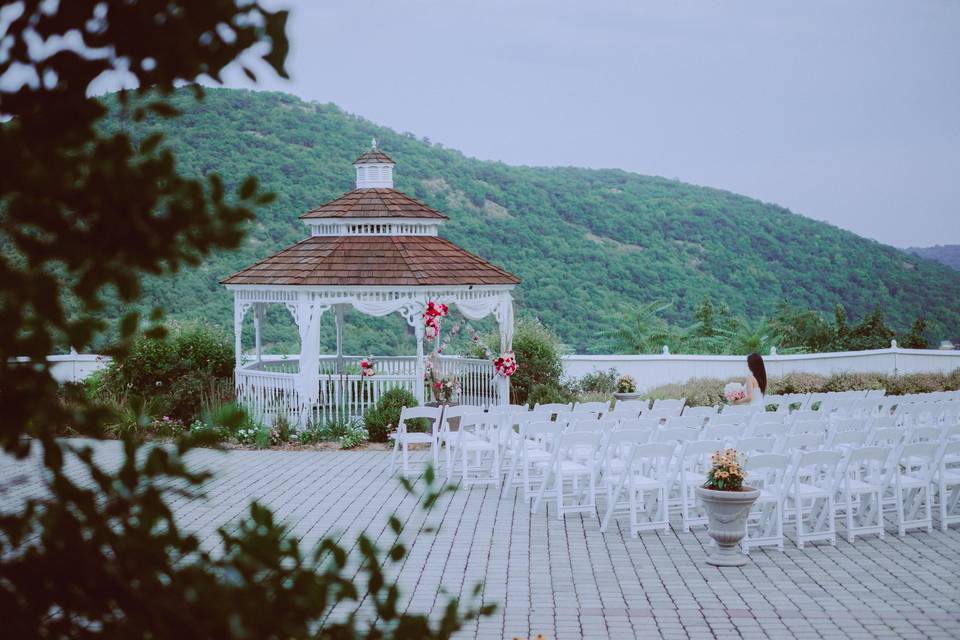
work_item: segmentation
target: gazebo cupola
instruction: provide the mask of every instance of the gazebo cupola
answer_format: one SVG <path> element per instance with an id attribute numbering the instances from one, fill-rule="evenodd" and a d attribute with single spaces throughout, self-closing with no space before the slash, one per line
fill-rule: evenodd
<path id="1" fill-rule="evenodd" d="M 299 216 L 310 229 L 310 237 L 221 281 L 234 293 L 237 396 L 259 418 L 265 420 L 283 414 L 301 424 L 324 419 L 344 409 L 358 415 L 386 389 L 399 386 L 409 389 L 421 403 L 425 400 L 425 344 L 435 351 L 438 340 L 430 344 L 425 335 L 424 315 L 428 302 L 442 303 L 459 310 L 466 319 L 476 320 L 493 314 L 499 326 L 502 353 L 512 349 L 513 317 L 512 291 L 520 279 L 439 236 L 438 229 L 447 216 L 393 188 L 394 161 L 374 144 L 355 161 L 356 189 Z M 350 310 L 377 317 L 398 312 L 412 328 L 416 341 L 416 355 L 375 358 L 379 368 L 374 376 L 364 379 L 354 370 L 360 355 L 344 355 L 342 348 L 346 313 Z M 509 379 L 495 375 L 492 362 L 434 353 L 441 373 L 459 375 L 463 388 L 461 402 L 473 404 L 508 403 Z M 283 305 L 291 313 L 300 335 L 300 357 L 272 358 L 263 354 L 260 329 L 267 305 Z M 320 322 L 327 312 L 332 310 L 336 329 L 336 354 L 320 355 Z M 244 315 L 253 310 L 255 342 L 252 352 L 243 348 L 241 337 Z"/>
<path id="2" fill-rule="evenodd" d="M 374 138 L 370 149 L 353 162 L 356 169 L 356 189 L 379 188 L 393 189 L 393 169 L 395 165 L 394 161 L 377 147 L 377 143 Z"/>

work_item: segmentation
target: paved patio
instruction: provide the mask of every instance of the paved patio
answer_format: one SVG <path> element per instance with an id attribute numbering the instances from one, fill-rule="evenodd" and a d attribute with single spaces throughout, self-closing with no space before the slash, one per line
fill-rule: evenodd
<path id="1" fill-rule="evenodd" d="M 205 487 L 207 499 L 175 503 L 180 523 L 214 546 L 217 527 L 246 514 L 249 499 L 256 498 L 269 505 L 303 543 L 310 544 L 329 534 L 351 538 L 365 528 L 374 538 L 390 539 L 385 520 L 392 511 L 406 522 L 405 538 L 412 543 L 399 577 L 410 607 L 438 613 L 444 598 L 438 590 L 467 595 L 475 583 L 484 580 L 483 599 L 498 604 L 498 612 L 464 631 L 462 638 L 529 638 L 541 633 L 548 638 L 727 638 L 960 637 L 960 530 L 912 533 L 900 540 L 889 525 L 885 540 L 868 537 L 852 545 L 841 539 L 836 546 L 808 545 L 803 551 L 788 543 L 786 551 L 755 551 L 745 569 L 717 569 L 703 564 L 708 537 L 702 529 L 694 533 L 647 534 L 633 539 L 619 527 L 602 536 L 595 518 L 570 516 L 561 522 L 548 513 L 531 514 L 528 505 L 508 490 L 473 488 L 446 496 L 427 516 L 387 473 L 387 452 L 199 451 L 193 453 L 192 462 L 218 471 Z M 0 487 L 19 474 L 31 479 L 0 496 L 0 508 L 7 508 L 40 491 L 38 458 L 15 462 L 0 455 Z M 106 463 L 120 459 L 118 442 L 97 443 L 98 458 Z M 437 534 L 422 532 L 424 526 L 441 525 Z"/>

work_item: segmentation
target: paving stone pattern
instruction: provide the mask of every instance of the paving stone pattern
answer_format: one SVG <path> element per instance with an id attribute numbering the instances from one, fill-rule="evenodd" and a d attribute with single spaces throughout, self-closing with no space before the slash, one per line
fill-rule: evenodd
<path id="1" fill-rule="evenodd" d="M 960 638 L 960 527 L 946 532 L 911 532 L 902 540 L 889 521 L 885 539 L 866 537 L 851 545 L 841 538 L 836 547 L 816 543 L 801 550 L 788 541 L 785 551 L 756 550 L 746 568 L 715 568 L 704 564 L 708 538 L 703 527 L 691 532 L 649 533 L 633 538 L 620 526 L 602 535 L 596 518 L 575 515 L 559 521 L 549 508 L 536 514 L 513 490 L 477 487 L 455 491 L 426 514 L 388 473 L 388 454 L 382 451 L 314 452 L 200 450 L 191 454 L 193 464 L 217 471 L 204 488 L 207 498 L 174 502 L 178 521 L 214 549 L 217 528 L 245 515 L 253 497 L 269 505 L 305 545 L 331 534 L 347 543 L 363 530 L 386 545 L 390 538 L 385 519 L 393 512 L 405 522 L 409 553 L 398 573 L 408 607 L 440 617 L 448 593 L 468 597 L 477 581 L 484 581 L 482 599 L 499 605 L 496 614 L 471 625 L 458 636 L 465 638 L 559 638 Z M 40 491 L 38 457 L 17 461 L 0 456 L 0 508 L 8 509 Z M 118 442 L 96 443 L 98 460 L 110 465 L 121 458 Z M 439 524 L 438 533 L 423 531 Z"/>

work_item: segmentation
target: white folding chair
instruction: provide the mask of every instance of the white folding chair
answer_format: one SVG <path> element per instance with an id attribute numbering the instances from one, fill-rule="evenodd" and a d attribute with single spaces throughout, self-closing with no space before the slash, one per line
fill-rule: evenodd
<path id="1" fill-rule="evenodd" d="M 773 453 L 776 451 L 777 439 L 772 437 L 741 437 L 736 441 L 734 448 L 748 458 L 755 454 L 762 454 Z"/>
<path id="2" fill-rule="evenodd" d="M 555 419 L 560 414 L 566 413 L 572 410 L 573 404 L 571 403 L 550 403 L 542 404 L 536 403 L 533 410 L 537 412 L 550 412 L 551 416 L 551 419 Z"/>
<path id="3" fill-rule="evenodd" d="M 666 419 L 665 428 L 693 428 L 699 430 L 704 426 L 704 418 L 701 416 L 671 416 Z"/>
<path id="4" fill-rule="evenodd" d="M 457 472 L 457 464 L 459 463 L 463 487 L 467 487 L 478 484 L 493 484 L 499 487 L 501 479 L 500 458 L 500 440 L 499 429 L 501 422 L 496 414 L 475 412 L 462 415 L 458 429 L 450 439 L 450 455 L 452 459 L 451 476 Z"/>
<path id="5" fill-rule="evenodd" d="M 515 443 L 512 456 L 513 464 L 509 475 L 512 486 L 518 484 L 523 488 L 524 501 L 528 501 L 534 498 L 541 485 L 546 479 L 546 475 L 553 453 L 554 441 L 560 433 L 559 427 L 555 422 L 548 420 L 526 421 L 520 424 L 519 437 Z"/>
<path id="6" fill-rule="evenodd" d="M 824 433 L 804 433 L 797 435 L 787 435 L 780 443 L 779 448 L 779 452 L 789 455 L 793 455 L 799 452 L 813 451 L 820 449 L 823 443 Z"/>
<path id="7" fill-rule="evenodd" d="M 598 418 L 610 412 L 610 406 L 609 402 L 595 401 L 589 402 L 576 402 L 572 410 L 576 413 L 588 412 L 597 414 Z"/>
<path id="8" fill-rule="evenodd" d="M 610 414 L 620 414 L 629 415 L 632 417 L 637 417 L 644 411 L 649 409 L 649 400 L 616 400 Z"/>
<path id="9" fill-rule="evenodd" d="M 700 438 L 704 440 L 718 440 L 723 442 L 727 445 L 732 445 L 733 443 L 742 439 L 745 429 L 744 425 L 733 424 L 716 426 L 708 424 L 700 434 Z"/>
<path id="10" fill-rule="evenodd" d="M 761 491 L 748 516 L 747 534 L 740 544 L 744 553 L 749 554 L 750 548 L 766 546 L 775 546 L 782 552 L 784 547 L 783 524 L 783 514 L 790 457 L 782 454 L 762 454 L 746 458 L 743 469 L 748 472 L 749 485 Z"/>
<path id="11" fill-rule="evenodd" d="M 602 450 L 600 468 L 600 482 L 607 492 L 607 505 L 613 498 L 613 491 L 626 469 L 633 447 L 649 443 L 653 433 L 653 429 L 642 429 L 634 429 L 620 430 L 610 434 L 608 439 Z"/>
<path id="12" fill-rule="evenodd" d="M 444 456 L 445 475 L 448 479 L 452 472 L 452 468 L 453 460 L 451 454 L 452 438 L 454 438 L 459 424 L 460 418 L 467 413 L 476 413 L 483 412 L 483 408 L 475 405 L 453 405 L 442 407 L 442 416 L 438 436 L 438 443 L 443 450 Z"/>
<path id="13" fill-rule="evenodd" d="M 947 440 L 943 445 L 940 453 L 936 476 L 937 494 L 939 505 L 940 527 L 942 531 L 947 531 L 950 524 L 960 523 L 960 467 L 956 466 L 957 462 L 960 458 L 960 440 Z"/>
<path id="14" fill-rule="evenodd" d="M 679 399 L 658 399 L 653 402 L 652 409 L 655 412 L 659 411 L 670 412 L 664 415 L 675 416 L 680 416 L 686 403 L 686 398 L 681 398 Z"/>
<path id="15" fill-rule="evenodd" d="M 683 530 L 688 533 L 692 525 L 708 524 L 705 512 L 701 514 L 697 504 L 696 493 L 696 487 L 705 485 L 711 464 L 711 457 L 713 453 L 723 450 L 726 443 L 720 440 L 701 440 L 694 442 L 688 442 L 681 448 L 678 458 L 678 467 L 679 471 L 677 481 L 680 500 L 681 519 Z"/>
<path id="16" fill-rule="evenodd" d="M 542 484 L 534 505 L 534 510 L 536 514 L 552 478 L 554 487 L 550 494 L 556 498 L 557 517 L 561 519 L 568 513 L 587 513 L 596 515 L 596 501 L 597 461 L 601 438 L 601 434 L 594 432 L 563 432 L 556 439 L 553 454 L 546 473 L 546 479 Z"/>
<path id="17" fill-rule="evenodd" d="M 394 445 L 390 461 L 390 474 L 394 473 L 398 454 L 402 454 L 402 472 L 404 476 L 410 474 L 409 445 L 429 445 L 434 469 L 439 471 L 439 461 L 440 439 L 439 441 L 441 408 L 437 407 L 403 407 L 398 422 L 397 430 L 393 435 Z M 408 421 L 416 419 L 426 419 L 429 423 L 429 432 L 424 432 L 409 431 Z"/>
<path id="18" fill-rule="evenodd" d="M 717 406 L 696 406 L 698 407 L 685 406 L 680 416 L 687 417 L 698 417 L 702 418 L 706 421 L 708 421 L 714 417 L 719 415 Z"/>
<path id="19" fill-rule="evenodd" d="M 751 415 L 746 413 L 738 412 L 731 412 L 733 413 L 724 412 L 711 417 L 709 424 L 712 426 L 739 425 L 745 427 L 749 425 L 751 421 Z"/>
<path id="20" fill-rule="evenodd" d="M 896 511 L 899 535 L 903 537 L 909 529 L 926 528 L 928 532 L 932 532 L 933 523 L 932 516 L 931 484 L 939 447 L 936 443 L 923 442 L 904 445 L 900 451 L 898 463 L 893 472 L 893 484 L 896 501 Z"/>
<path id="21" fill-rule="evenodd" d="M 840 480 L 837 493 L 839 495 L 838 510 L 844 515 L 848 541 L 852 544 L 857 536 L 876 534 L 883 539 L 884 533 L 883 500 L 889 477 L 888 463 L 891 451 L 882 447 L 859 447 L 851 450 L 848 454 Z"/>
<path id="22" fill-rule="evenodd" d="M 847 431 L 832 431 L 828 438 L 826 446 L 827 449 L 844 451 L 853 448 L 866 446 L 868 433 L 865 431 L 845 430 Z"/>
<path id="23" fill-rule="evenodd" d="M 727 405 L 723 406 L 720 416 L 732 416 L 736 415 L 740 416 L 751 417 L 760 410 L 757 405 L 745 404 L 739 404 L 737 405 Z"/>
<path id="24" fill-rule="evenodd" d="M 841 453 L 833 451 L 812 451 L 800 453 L 794 466 L 794 473 L 788 496 L 792 501 L 796 516 L 796 540 L 798 547 L 802 549 L 806 543 L 821 540 L 836 545 L 836 510 L 835 505 L 837 473 L 841 458 Z"/>
<path id="25" fill-rule="evenodd" d="M 612 519 L 625 508 L 629 513 L 629 524 L 631 536 L 637 536 L 641 531 L 661 530 L 666 532 L 669 528 L 668 496 L 673 480 L 673 459 L 676 446 L 671 443 L 654 443 L 632 447 L 624 473 L 619 476 L 606 506 L 606 510 L 601 527 L 602 532 L 606 531 Z"/>
<path id="26" fill-rule="evenodd" d="M 776 438 L 778 445 L 778 450 L 780 446 L 786 438 L 788 429 L 787 425 L 781 422 L 768 422 L 764 421 L 751 426 L 744 432 L 753 437 L 757 437 Z"/>
<path id="27" fill-rule="evenodd" d="M 681 428 L 675 429 L 665 428 L 661 428 L 654 432 L 653 442 L 662 443 L 673 443 L 679 445 L 695 441 L 699 439 L 699 430 L 691 428 Z"/>

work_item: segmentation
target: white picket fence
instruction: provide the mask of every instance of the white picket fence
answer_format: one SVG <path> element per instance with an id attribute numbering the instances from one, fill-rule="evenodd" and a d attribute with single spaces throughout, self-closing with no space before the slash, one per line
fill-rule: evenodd
<path id="1" fill-rule="evenodd" d="M 946 373 L 960 368 L 960 350 L 906 349 L 893 346 L 887 349 L 860 351 L 788 355 L 764 355 L 768 376 L 780 376 L 790 373 L 810 373 L 828 376 L 839 373 L 868 373 L 899 374 L 937 372 Z M 593 372 L 613 369 L 622 375 L 630 375 L 635 379 L 638 389 L 643 390 L 670 383 L 683 383 L 693 378 L 712 378 L 723 379 L 746 375 L 746 356 L 658 354 L 654 355 L 571 355 L 563 358 L 564 373 L 567 378 L 578 378 Z"/>

